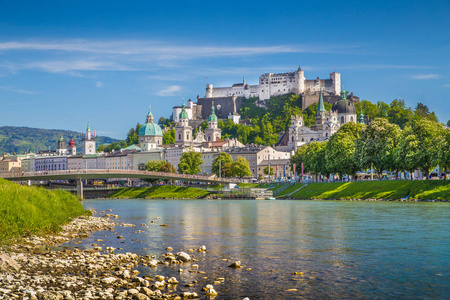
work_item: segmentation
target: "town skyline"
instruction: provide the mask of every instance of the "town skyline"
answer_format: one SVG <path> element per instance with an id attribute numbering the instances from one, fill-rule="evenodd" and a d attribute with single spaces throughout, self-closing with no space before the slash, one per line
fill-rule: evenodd
<path id="1" fill-rule="evenodd" d="M 450 120 L 448 98 L 450 91 L 450 79 L 447 74 L 450 64 L 447 53 L 450 45 L 445 29 L 449 21 L 445 17 L 450 7 L 443 0 L 424 4 L 420 1 L 391 3 L 385 2 L 357 4 L 359 2 L 308 4 L 288 3 L 289 9 L 278 7 L 267 8 L 264 1 L 254 10 L 250 2 L 239 5 L 170 3 L 146 4 L 132 2 L 126 7 L 114 2 L 108 5 L 101 1 L 85 7 L 86 2 L 71 4 L 21 1 L 4 4 L 5 9 L 0 12 L 0 101 L 3 105 L 1 126 L 25 126 L 39 128 L 57 128 L 81 132 L 89 121 L 98 134 L 123 139 L 131 126 L 144 122 L 142 116 L 150 104 L 156 120 L 160 117 L 170 117 L 172 107 L 181 104 L 183 98 L 195 100 L 197 95 L 204 96 L 206 83 L 210 83 L 217 87 L 242 82 L 243 76 L 248 84 L 257 84 L 259 76 L 265 73 L 291 72 L 301 66 L 307 78 L 328 78 L 330 73 L 335 71 L 341 73 L 342 84 L 362 100 L 390 102 L 394 99 L 404 99 L 407 106 L 415 107 L 418 102 L 422 102 L 435 112 L 441 124 Z M 119 115 L 122 121 L 114 122 Z"/>

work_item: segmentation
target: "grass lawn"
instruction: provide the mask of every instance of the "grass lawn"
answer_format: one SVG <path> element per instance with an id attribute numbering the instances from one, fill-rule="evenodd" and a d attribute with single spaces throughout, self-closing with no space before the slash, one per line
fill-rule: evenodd
<path id="1" fill-rule="evenodd" d="M 332 183 L 311 183 L 291 196 L 298 199 L 367 199 L 371 198 L 378 199 L 396 199 L 405 198 L 408 194 L 410 199 L 435 200 L 450 200 L 450 183 L 448 180 L 444 181 L 399 181 L 392 180 L 388 181 L 376 181 L 354 182 Z"/>
<path id="2" fill-rule="evenodd" d="M 145 188 L 137 188 L 135 187 L 122 189 L 108 196 L 110 198 L 145 198 L 149 199 L 168 198 L 191 199 L 198 198 L 203 198 L 211 193 L 202 189 L 190 187 L 183 187 L 167 185 L 162 186 L 156 186 Z"/>

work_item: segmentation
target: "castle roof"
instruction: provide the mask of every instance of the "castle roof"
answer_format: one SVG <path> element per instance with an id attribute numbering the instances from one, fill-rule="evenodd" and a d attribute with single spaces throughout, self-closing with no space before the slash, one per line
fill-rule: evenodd
<path id="1" fill-rule="evenodd" d="M 138 133 L 139 136 L 163 136 L 162 131 L 159 125 L 153 122 L 153 116 L 150 110 L 149 109 L 149 113 L 147 115 L 147 120 L 146 124 L 142 125 Z"/>

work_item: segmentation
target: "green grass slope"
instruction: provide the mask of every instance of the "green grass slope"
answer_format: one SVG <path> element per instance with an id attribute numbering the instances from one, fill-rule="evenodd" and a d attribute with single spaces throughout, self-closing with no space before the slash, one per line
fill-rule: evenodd
<path id="1" fill-rule="evenodd" d="M 301 199 L 391 199 L 398 199 L 405 198 L 408 194 L 410 199 L 433 200 L 450 200 L 450 181 L 447 180 L 443 181 L 377 181 L 357 182 L 335 183 L 311 183 L 291 196 L 292 198 Z"/>
<path id="2" fill-rule="evenodd" d="M 182 187 L 176 186 L 167 185 L 163 186 L 155 186 L 147 188 L 125 188 L 118 191 L 108 196 L 110 198 L 138 198 L 157 199 L 172 198 L 187 199 L 202 198 L 210 194 L 208 191 L 196 188 L 188 187 Z"/>
<path id="3" fill-rule="evenodd" d="M 0 178 L 0 244 L 30 234 L 47 234 L 59 231 L 61 225 L 69 222 L 71 218 L 87 213 L 77 198 L 68 192 L 57 190 L 44 190 L 46 189 L 30 186 L 22 186 Z"/>

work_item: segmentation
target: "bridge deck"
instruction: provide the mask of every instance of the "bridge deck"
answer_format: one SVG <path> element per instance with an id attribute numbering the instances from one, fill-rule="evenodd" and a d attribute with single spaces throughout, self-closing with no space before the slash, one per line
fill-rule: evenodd
<path id="1" fill-rule="evenodd" d="M 202 182 L 211 182 L 223 184 L 240 182 L 236 179 L 223 179 L 213 178 L 202 175 L 192 175 L 172 173 L 143 171 L 127 170 L 66 170 L 64 171 L 47 171 L 14 173 L 3 177 L 4 178 L 13 181 L 40 180 L 68 180 L 91 179 L 120 178 L 131 178 L 173 180 L 193 181 Z"/>

